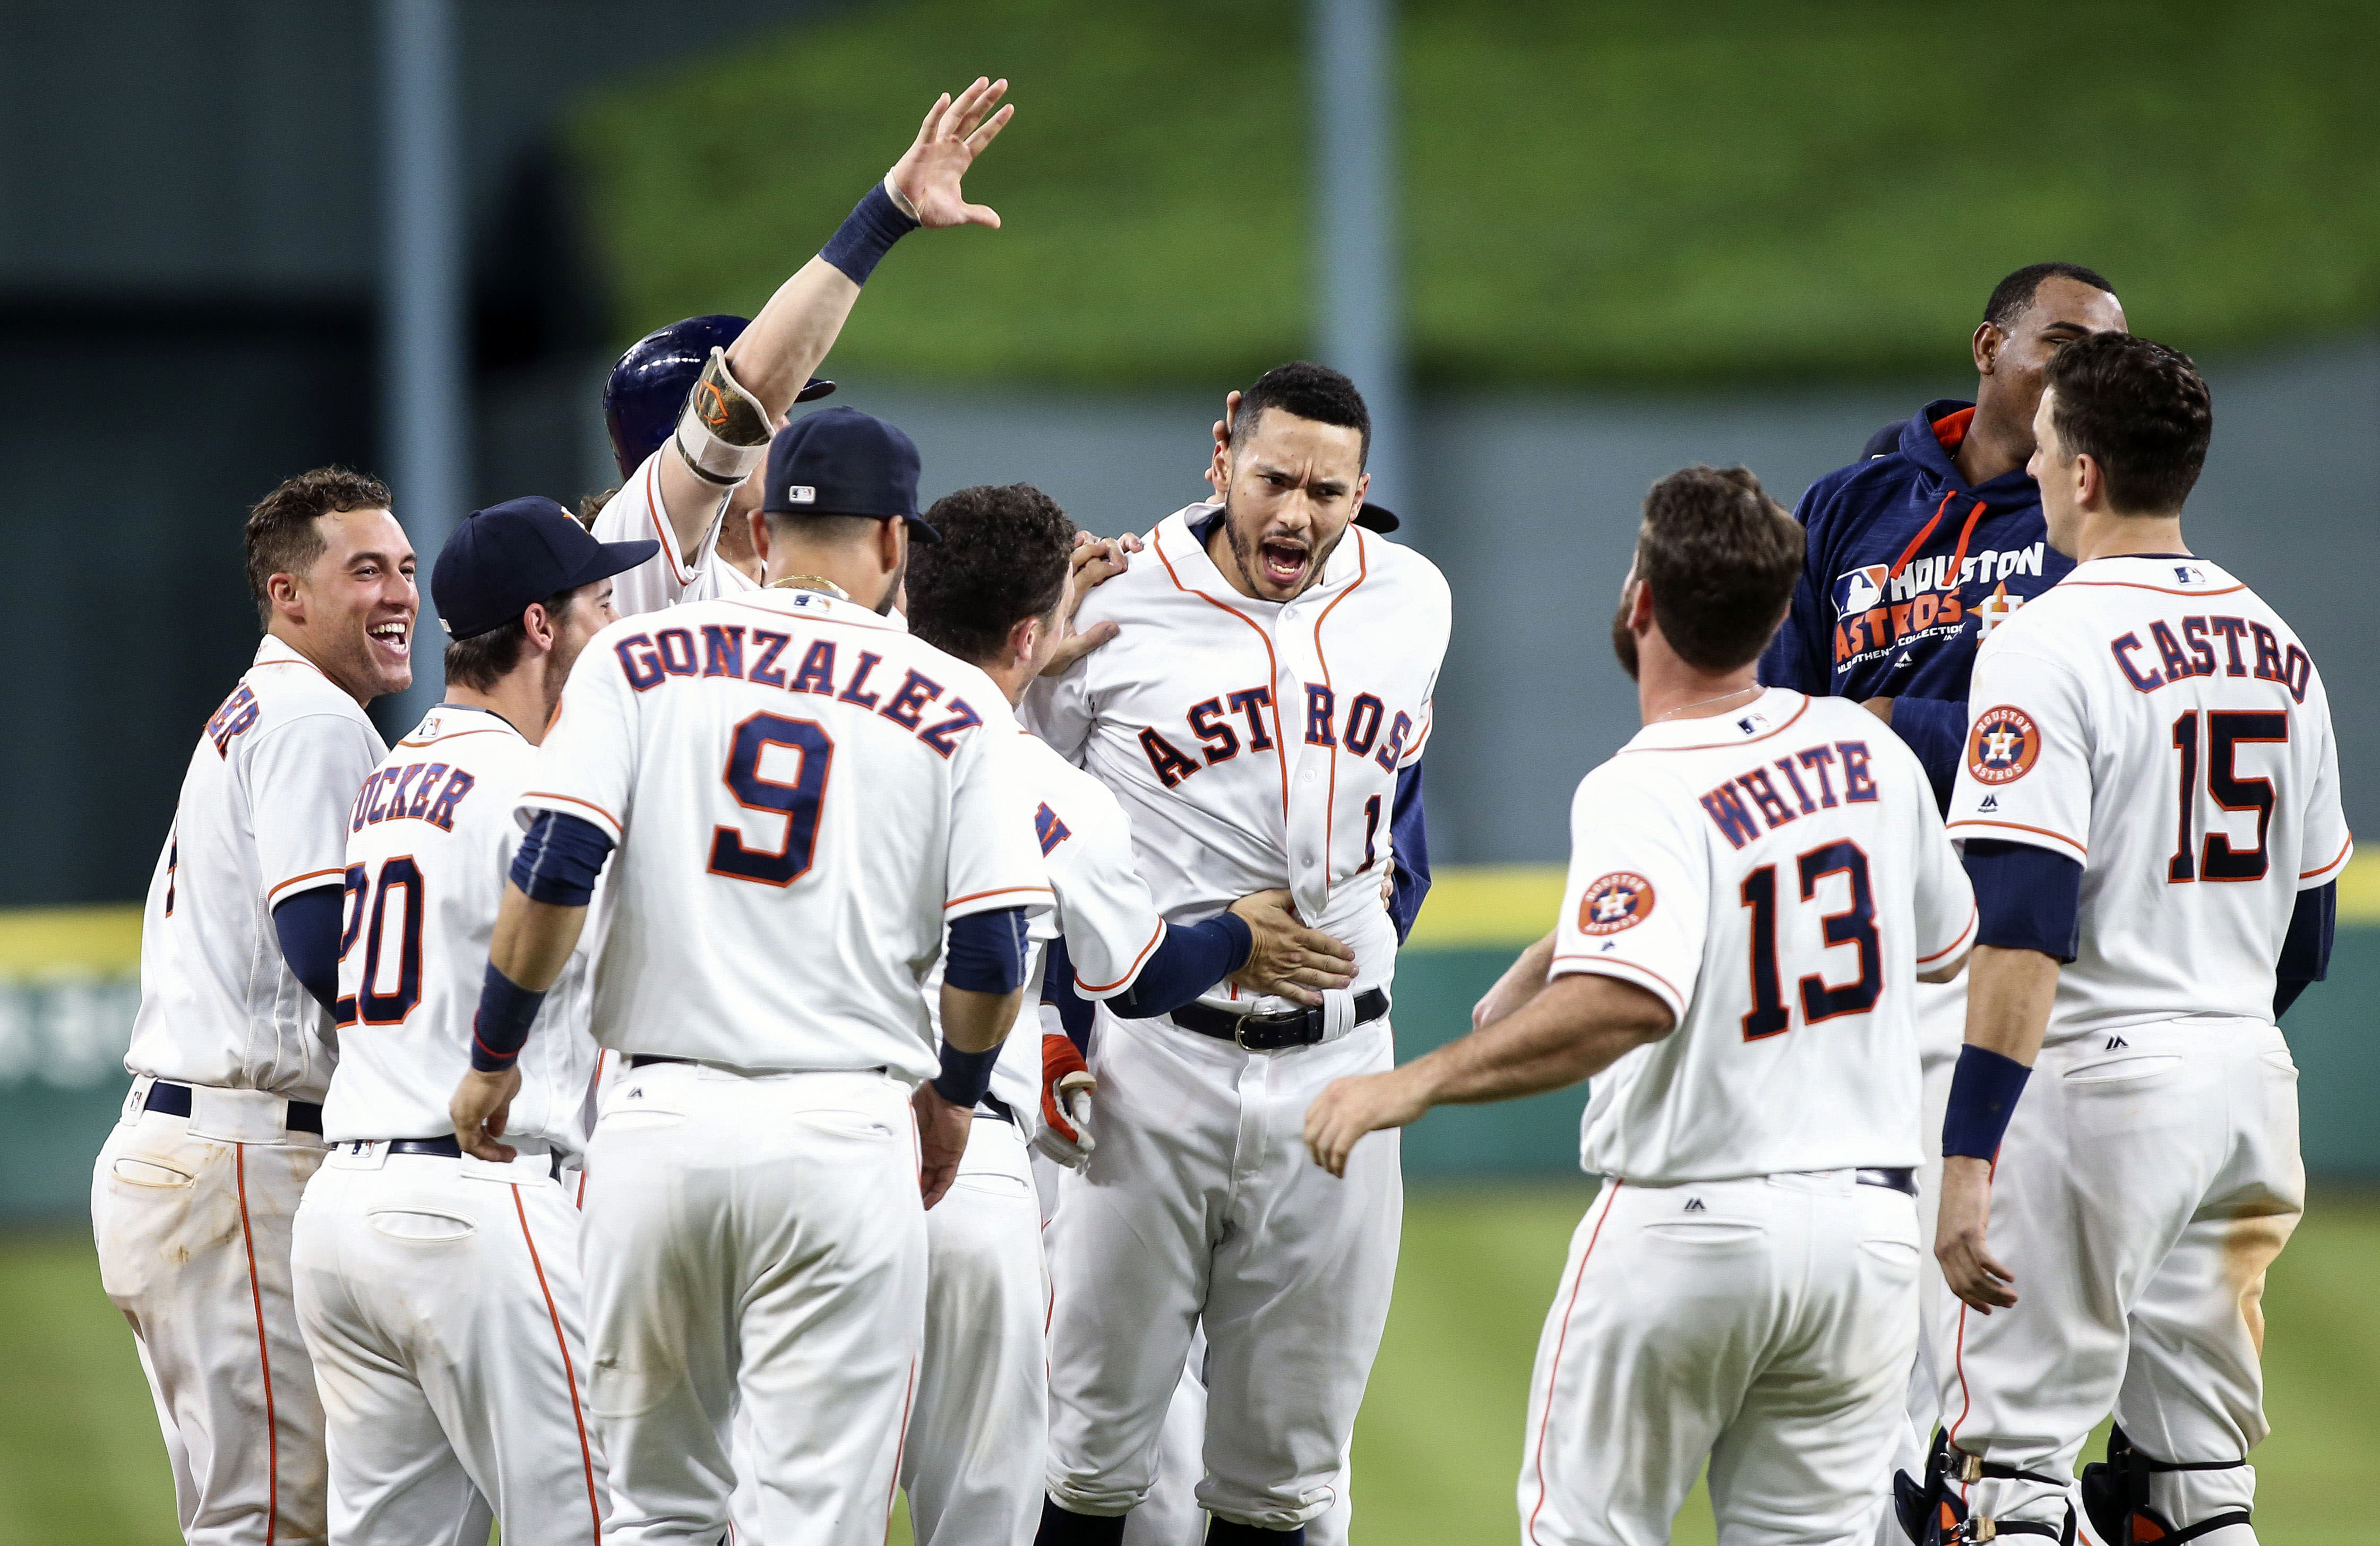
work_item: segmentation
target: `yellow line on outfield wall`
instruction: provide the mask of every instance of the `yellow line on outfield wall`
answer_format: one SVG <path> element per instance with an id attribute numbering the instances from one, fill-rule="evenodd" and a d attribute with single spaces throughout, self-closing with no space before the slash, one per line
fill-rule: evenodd
<path id="1" fill-rule="evenodd" d="M 1408 944 L 1419 949 L 1516 949 L 1542 936 L 1552 926 L 1561 902 L 1565 870 L 1559 865 L 1450 866 L 1437 871 L 1431 892 Z M 140 907 L 126 905 L 78 907 L 0 909 L 0 978 L 78 972 L 127 973 L 139 969 Z M 2358 856 L 2340 876 L 2338 914 L 2341 924 L 2380 925 L 2380 853 Z"/>

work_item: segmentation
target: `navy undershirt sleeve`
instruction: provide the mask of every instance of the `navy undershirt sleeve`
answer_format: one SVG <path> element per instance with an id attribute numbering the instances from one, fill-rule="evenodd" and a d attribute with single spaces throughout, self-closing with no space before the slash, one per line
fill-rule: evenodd
<path id="1" fill-rule="evenodd" d="M 1193 926 L 1172 926 L 1129 988 L 1107 1002 L 1122 1017 L 1141 1018 L 1166 1014 L 1191 1002 L 1245 965 L 1254 943 L 1247 923 L 1228 911 Z"/>
<path id="2" fill-rule="evenodd" d="M 1955 784 L 1969 722 L 1967 703 L 1902 697 L 1893 700 L 1891 728 L 1917 755 L 1927 774 L 1939 809 L 1947 812 Z"/>
<path id="3" fill-rule="evenodd" d="M 1026 915 L 1022 907 L 1006 907 L 971 914 L 955 920 L 950 925 L 945 982 L 963 991 L 1003 995 L 1020 989 L 1024 980 L 1027 939 Z"/>
<path id="4" fill-rule="evenodd" d="M 308 992 L 328 1010 L 337 997 L 337 969 L 345 891 L 340 885 L 313 888 L 289 896 L 273 910 L 273 923 L 285 959 Z"/>
<path id="5" fill-rule="evenodd" d="M 1075 991 L 1074 969 L 1062 938 L 1050 942 L 1045 953 L 1041 998 L 1057 1010 L 1062 1029 L 1078 1052 L 1088 1057 L 1090 1031 L 1094 1018 L 1094 1006 Z"/>
<path id="6" fill-rule="evenodd" d="M 609 836 L 589 822 L 561 812 L 540 811 L 535 818 L 515 857 L 509 872 L 512 883 L 534 901 L 566 907 L 586 907 L 613 846 Z"/>
<path id="7" fill-rule="evenodd" d="M 1997 840 L 1971 839 L 1964 845 L 1964 867 L 1974 889 L 1978 912 L 1977 943 L 2002 948 L 2033 950 L 2070 964 L 2079 953 L 2079 902 L 2082 868 L 2078 862 L 2044 848 Z"/>
<path id="8" fill-rule="evenodd" d="M 1423 797 L 1423 764 L 1416 762 L 1398 773 L 1391 824 L 1393 882 L 1390 910 L 1400 944 L 1407 938 L 1428 891 L 1431 880 Z"/>
<path id="9" fill-rule="evenodd" d="M 2291 920 L 2277 965 L 2277 987 L 2273 1012 L 2277 1022 L 2309 983 L 2325 980 L 2335 934 L 2337 882 L 2298 893 Z"/>

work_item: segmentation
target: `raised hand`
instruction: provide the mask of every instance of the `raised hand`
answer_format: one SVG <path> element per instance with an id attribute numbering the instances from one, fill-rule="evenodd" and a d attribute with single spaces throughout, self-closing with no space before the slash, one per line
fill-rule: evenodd
<path id="1" fill-rule="evenodd" d="M 1113 620 L 1104 620 L 1079 633 L 1074 630 L 1074 619 L 1088 591 L 1128 567 L 1129 554 L 1142 551 L 1143 543 L 1136 535 L 1129 533 L 1118 539 L 1099 539 L 1077 530 L 1061 616 L 1065 637 L 1041 672 L 1044 676 L 1059 676 L 1082 657 L 1115 638 L 1121 629 Z"/>
<path id="2" fill-rule="evenodd" d="M 891 185 L 909 202 L 923 227 L 939 228 L 972 224 L 998 229 L 1002 220 L 991 207 L 965 202 L 961 185 L 964 173 L 1014 116 L 1014 104 L 999 105 L 1009 82 L 978 79 L 954 100 L 944 92 L 924 117 L 916 140 L 891 170 Z"/>
<path id="3" fill-rule="evenodd" d="M 1321 1004 L 1320 990 L 1347 988 L 1354 981 L 1355 963 L 1350 948 L 1333 937 L 1305 927 L 1294 912 L 1289 891 L 1276 889 L 1249 895 L 1233 903 L 1229 909 L 1249 926 L 1254 943 L 1247 964 L 1229 980 L 1254 992 L 1280 996 L 1308 1006 Z"/>

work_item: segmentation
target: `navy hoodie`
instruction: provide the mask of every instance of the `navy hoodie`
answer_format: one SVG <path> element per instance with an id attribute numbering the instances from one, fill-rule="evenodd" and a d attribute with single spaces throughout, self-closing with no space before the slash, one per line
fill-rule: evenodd
<path id="1" fill-rule="evenodd" d="M 2072 562 L 2048 547 L 2036 483 L 2021 467 L 1971 489 L 1952 460 L 1975 411 L 1971 404 L 1937 399 L 1900 428 L 1897 443 L 1884 454 L 1840 469 L 1812 484 L 1794 512 L 1806 530 L 1805 563 L 1786 622 L 1760 661 L 1760 681 L 1817 696 L 1896 699 L 1891 727 L 1919 754 L 1941 802 L 1947 807 L 1969 720 L 1966 700 L 1976 647 L 1992 627 L 2069 573 Z"/>

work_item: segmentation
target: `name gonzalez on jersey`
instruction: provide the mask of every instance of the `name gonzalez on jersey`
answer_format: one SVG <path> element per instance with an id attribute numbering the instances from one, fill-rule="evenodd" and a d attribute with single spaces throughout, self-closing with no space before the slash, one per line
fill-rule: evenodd
<path id="1" fill-rule="evenodd" d="M 2023 603 L 2024 596 L 2009 592 L 2006 582 L 2013 577 L 2043 575 L 2046 542 L 2036 542 L 2024 547 L 1968 554 L 1952 568 L 1955 554 L 1939 554 L 1915 559 L 1895 574 L 1888 565 L 1867 565 L 1840 575 L 1834 586 L 1836 623 L 1833 656 L 1837 667 L 1872 659 L 1920 639 L 1955 635 L 1971 616 L 1978 619 L 1978 639 L 1987 635 Z M 1994 591 L 1971 603 L 1961 599 L 1961 589 L 1969 583 L 1995 583 Z"/>

